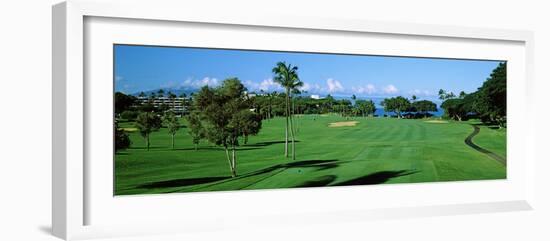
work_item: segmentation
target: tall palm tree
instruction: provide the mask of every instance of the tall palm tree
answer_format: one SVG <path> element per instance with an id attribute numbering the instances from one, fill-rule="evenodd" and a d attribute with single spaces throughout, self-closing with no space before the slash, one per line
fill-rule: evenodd
<path id="1" fill-rule="evenodd" d="M 293 161 L 295 158 L 295 139 L 294 135 L 292 115 L 291 108 L 292 97 L 292 93 L 298 90 L 299 87 L 303 86 L 303 82 L 301 82 L 298 76 L 298 66 L 293 66 L 284 62 L 278 62 L 272 71 L 275 75 L 274 80 L 275 82 L 280 84 L 285 90 L 286 98 L 286 117 L 285 140 L 285 157 L 288 157 L 288 135 L 289 129 L 291 133 L 292 147 L 292 155 Z"/>

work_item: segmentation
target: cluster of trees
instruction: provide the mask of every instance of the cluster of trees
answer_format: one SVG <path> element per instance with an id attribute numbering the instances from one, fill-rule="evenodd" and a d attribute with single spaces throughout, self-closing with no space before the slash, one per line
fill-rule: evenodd
<path id="1" fill-rule="evenodd" d="M 497 124 L 501 127 L 506 127 L 506 63 L 504 62 L 498 65 L 483 84 L 477 91 L 468 94 L 462 91 L 457 97 L 454 93 L 443 90 L 439 91 L 440 99 L 444 100 L 441 106 L 445 111 L 445 116 L 449 118 L 461 121 L 465 119 L 473 117 L 478 118 L 485 123 L 490 124 Z"/>
<path id="2" fill-rule="evenodd" d="M 376 110 L 375 103 L 371 100 L 354 99 L 354 103 L 347 99 L 342 99 L 338 100 L 329 94 L 325 98 L 319 99 L 315 99 L 308 96 L 305 96 L 306 92 L 300 92 L 299 89 L 291 92 L 292 97 L 291 114 L 321 114 L 336 113 L 346 117 L 357 116 L 372 116 Z M 280 93 L 276 92 L 266 93 L 260 90 L 260 94 L 251 98 L 255 111 L 262 116 L 263 119 L 270 119 L 277 116 L 286 116 L 286 93 Z"/>
<path id="3" fill-rule="evenodd" d="M 131 140 L 130 140 L 129 136 L 123 129 L 119 128 L 118 123 L 116 120 L 115 123 L 114 130 L 115 152 L 119 152 L 117 151 L 122 150 L 129 148 L 131 144 Z"/>
<path id="4" fill-rule="evenodd" d="M 376 110 L 375 103 L 371 100 L 356 100 L 355 102 L 355 106 L 354 111 L 355 115 L 359 115 L 365 117 L 368 115 L 372 116 Z"/>
<path id="5" fill-rule="evenodd" d="M 125 94 L 120 92 L 116 92 L 114 97 L 115 99 L 115 104 L 114 108 L 116 118 L 115 121 L 115 151 L 123 150 L 129 148 L 131 144 L 127 133 L 123 129 L 119 127 L 118 122 L 122 120 L 131 121 L 135 121 L 135 126 L 138 130 L 141 136 L 144 138 L 147 150 L 150 150 L 150 134 L 157 131 L 163 126 L 167 127 L 168 132 L 171 136 L 172 143 L 172 149 L 174 149 L 175 136 L 177 132 L 181 127 L 180 120 L 168 107 L 164 106 L 155 107 L 152 103 L 154 92 L 149 102 L 142 104 L 138 104 L 138 99 L 134 96 Z"/>
<path id="6" fill-rule="evenodd" d="M 426 117 L 430 114 L 428 113 L 437 111 L 437 106 L 434 102 L 427 100 L 421 100 L 417 101 L 417 97 L 413 95 L 411 100 L 408 99 L 402 96 L 393 97 L 384 99 L 380 104 L 384 107 L 384 111 L 389 112 L 395 112 L 398 118 L 403 118 L 403 113 L 408 112 L 414 112 L 418 114 L 414 117 Z"/>

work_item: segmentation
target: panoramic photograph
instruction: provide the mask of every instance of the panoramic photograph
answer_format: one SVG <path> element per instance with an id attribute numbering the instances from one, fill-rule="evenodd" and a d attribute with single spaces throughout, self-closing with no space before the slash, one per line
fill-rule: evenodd
<path id="1" fill-rule="evenodd" d="M 115 44 L 113 80 L 114 115 L 114 195 L 150 194 L 316 187 L 506 179 L 506 61 L 318 53 L 133 45 Z"/>

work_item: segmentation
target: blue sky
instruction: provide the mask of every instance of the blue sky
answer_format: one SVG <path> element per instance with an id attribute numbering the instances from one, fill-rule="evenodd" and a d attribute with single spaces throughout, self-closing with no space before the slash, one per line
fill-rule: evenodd
<path id="1" fill-rule="evenodd" d="M 273 82 L 271 70 L 279 60 L 299 67 L 299 77 L 304 83 L 303 90 L 310 94 L 341 96 L 350 96 L 354 94 L 360 97 L 381 97 L 401 95 L 407 97 L 415 95 L 422 99 L 435 99 L 439 88 L 456 93 L 462 91 L 473 92 L 483 83 L 497 65 L 497 61 L 441 59 L 327 54 L 232 50 L 144 46 L 115 45 L 115 90 L 129 94 L 158 89 L 179 89 L 193 91 L 204 85 L 217 86 L 226 78 L 238 77 L 250 91 L 282 91 L 281 87 Z"/>

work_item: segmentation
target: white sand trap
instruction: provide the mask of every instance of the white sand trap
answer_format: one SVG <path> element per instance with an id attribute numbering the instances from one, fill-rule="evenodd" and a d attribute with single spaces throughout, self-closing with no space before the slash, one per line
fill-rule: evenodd
<path id="1" fill-rule="evenodd" d="M 356 121 L 346 121 L 342 122 L 337 122 L 329 123 L 329 127 L 350 127 L 355 126 L 360 122 Z"/>
<path id="2" fill-rule="evenodd" d="M 448 121 L 440 120 L 429 120 L 424 122 L 429 123 L 442 124 L 449 123 Z"/>
<path id="3" fill-rule="evenodd" d="M 127 132 L 133 132 L 138 131 L 138 129 L 134 127 L 126 127 L 124 128 L 120 128 L 123 130 Z"/>

